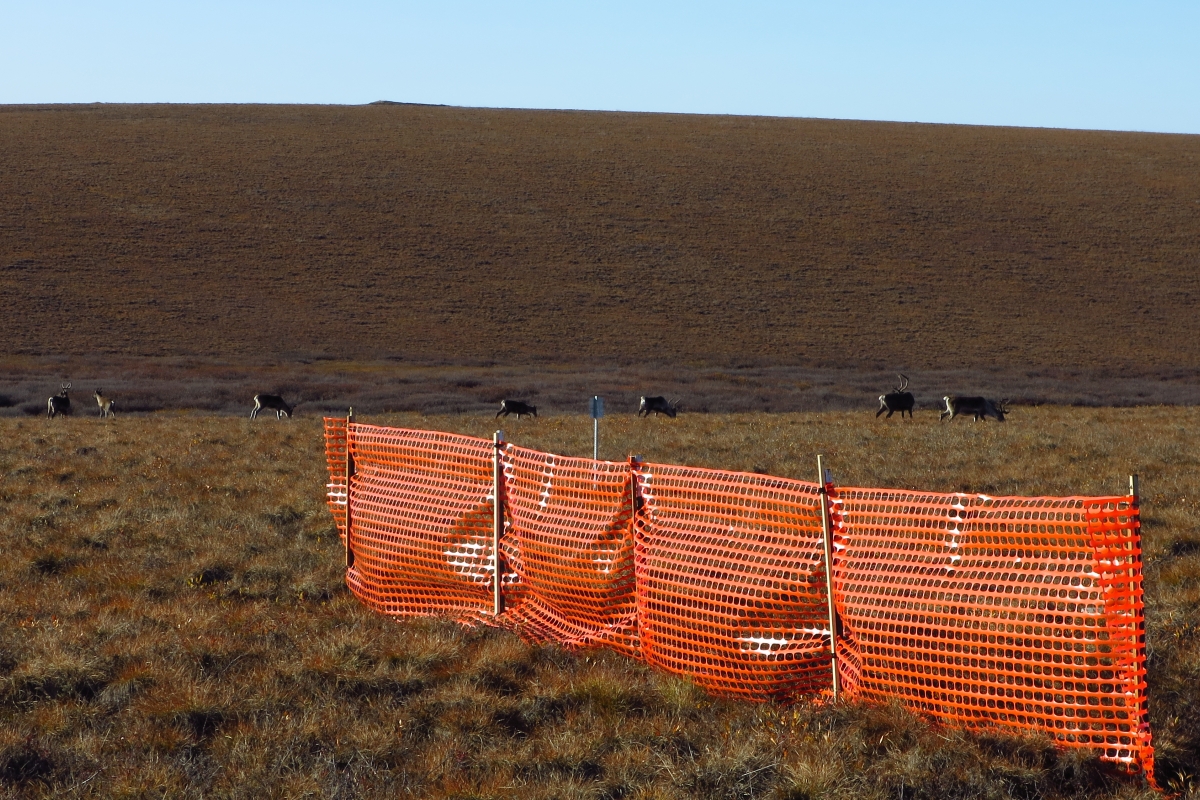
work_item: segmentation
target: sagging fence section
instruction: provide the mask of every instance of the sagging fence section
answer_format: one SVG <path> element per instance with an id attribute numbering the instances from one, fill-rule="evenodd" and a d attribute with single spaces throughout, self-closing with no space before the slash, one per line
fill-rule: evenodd
<path id="1" fill-rule="evenodd" d="M 831 647 L 836 647 L 839 684 L 846 695 L 870 701 L 899 700 L 916 711 L 955 724 L 1043 732 L 1065 746 L 1093 749 L 1105 760 L 1150 770 L 1153 755 L 1147 713 L 1139 515 L 1136 496 L 1044 498 L 994 497 L 840 487 L 767 476 L 629 461 L 618 463 L 551 455 L 509 444 L 444 433 L 387 428 L 327 418 L 328 501 L 346 547 L 348 586 L 363 603 L 379 612 L 399 616 L 432 615 L 512 628 L 528 639 L 574 646 L 605 645 L 692 680 L 712 693 L 753 699 L 788 698 L 831 689 Z M 829 615 L 822 522 L 831 527 L 834 620 Z"/>

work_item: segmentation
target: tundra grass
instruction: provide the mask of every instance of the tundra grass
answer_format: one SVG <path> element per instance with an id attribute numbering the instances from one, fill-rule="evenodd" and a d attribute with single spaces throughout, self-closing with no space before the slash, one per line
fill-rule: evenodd
<path id="1" fill-rule="evenodd" d="M 311 416 L 285 421 L 160 414 L 111 420 L 0 420 L 0 795 L 8 797 L 499 797 L 548 798 L 1151 797 L 1144 785 L 1045 741 L 932 725 L 896 707 L 751 704 L 713 699 L 682 678 L 664 675 L 612 653 L 527 645 L 506 632 L 467 629 L 438 620 L 398 622 L 365 611 L 343 587 L 340 544 L 325 506 L 321 423 Z M 601 454 L 813 478 L 816 452 L 826 455 L 840 484 L 1031 494 L 1121 493 L 1131 471 L 1142 475 L 1151 707 L 1160 782 L 1191 797 L 1200 753 L 1200 504 L 1200 410 L 1172 408 L 1102 409 L 1020 408 L 1006 424 L 937 423 L 931 413 L 885 422 L 866 413 L 683 415 L 674 420 L 613 416 L 602 421 Z M 591 454 L 591 421 L 581 416 L 503 422 L 510 441 L 571 455 Z M 395 415 L 363 421 L 489 435 L 498 425 L 488 417 Z"/>
<path id="2" fill-rule="evenodd" d="M 979 366 L 1019 372 L 1105 370 L 1113 382 L 1152 368 L 1163 375 L 1200 369 L 1196 260 L 1200 239 L 1200 136 L 779 118 L 381 105 L 359 106 L 102 104 L 0 108 L 0 294 L 17 313 L 0 314 L 0 339 L 9 353 L 53 359 L 89 353 L 101 369 L 127 357 L 209 359 L 228 365 L 328 359 L 579 367 L 590 365 L 685 365 L 690 369 L 786 366 L 875 368 L 905 374 Z"/>

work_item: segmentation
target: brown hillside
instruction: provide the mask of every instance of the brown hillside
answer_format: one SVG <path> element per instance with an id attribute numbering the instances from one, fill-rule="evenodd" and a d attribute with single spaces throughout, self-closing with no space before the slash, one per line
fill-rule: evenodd
<path id="1" fill-rule="evenodd" d="M 0 107 L 0 289 L 6 302 L 0 332 L 6 354 L 224 357 L 234 361 L 322 357 L 500 364 L 837 366 L 949 370 L 983 364 L 1000 368 L 1199 368 L 1200 137 L 1189 136 L 734 117 L 384 106 L 100 106 Z"/>

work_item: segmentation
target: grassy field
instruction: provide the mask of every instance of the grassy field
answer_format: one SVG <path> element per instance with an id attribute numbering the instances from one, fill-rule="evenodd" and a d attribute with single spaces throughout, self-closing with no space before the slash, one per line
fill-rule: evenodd
<path id="1" fill-rule="evenodd" d="M 315 416 L 282 422 L 179 413 L 117 419 L 0 420 L 0 794 L 16 797 L 60 796 L 760 798 L 1151 797 L 1137 782 L 1114 777 L 1094 761 L 1055 751 L 1047 742 L 933 727 L 897 708 L 749 705 L 711 699 L 682 679 L 658 674 L 614 654 L 529 646 L 508 634 L 430 621 L 399 623 L 365 612 L 343 588 L 340 545 L 324 503 L 321 428 Z M 1123 492 L 1129 472 L 1142 475 L 1151 710 L 1160 782 L 1194 798 L 1200 740 L 1200 410 L 1158 407 L 1122 409 L 1022 408 L 1005 424 L 937 424 L 931 411 L 887 423 L 866 413 L 684 415 L 670 422 L 615 415 L 602 422 L 602 458 L 639 454 L 654 460 L 812 478 L 818 451 L 827 456 L 839 483 L 1012 494 L 1107 494 Z M 591 454 L 590 419 L 562 416 L 503 424 L 510 441 L 572 455 Z M 405 414 L 363 421 L 490 435 L 496 426 L 488 417 Z"/>
<path id="2" fill-rule="evenodd" d="M 1130 472 L 1143 475 L 1151 710 L 1161 783 L 1194 798 L 1200 754 L 1200 407 L 1200 322 L 1195 254 L 1200 251 L 1200 137 L 792 119 L 390 106 L 0 106 L 0 294 L 13 312 L 0 315 L 0 745 L 0 793 L 7 796 L 329 796 L 685 798 L 1137 797 L 1144 788 L 1044 742 L 934 728 L 896 708 L 743 705 L 707 698 L 690 684 L 604 652 L 572 653 L 432 620 L 401 624 L 366 613 L 343 588 L 340 545 L 325 506 L 320 412 L 355 405 L 366 420 L 490 435 L 497 401 L 515 396 L 540 405 L 541 421 L 502 423 L 512 442 L 572 455 L 591 454 L 585 397 L 607 397 L 601 454 L 812 478 L 821 451 L 842 484 L 1022 494 L 1122 493 Z M 946 392 L 1018 400 L 1007 425 L 936 424 L 932 408 Z M 914 380 L 917 420 L 874 420 L 875 400 L 902 370 Z M 299 419 L 246 421 L 256 392 L 278 392 L 301 404 Z M 688 413 L 673 421 L 633 419 L 638 394 L 678 396 Z M 74 381 L 75 419 L 34 419 L 61 381 Z M 89 396 L 98 386 L 117 398 L 118 421 L 100 424 Z"/>

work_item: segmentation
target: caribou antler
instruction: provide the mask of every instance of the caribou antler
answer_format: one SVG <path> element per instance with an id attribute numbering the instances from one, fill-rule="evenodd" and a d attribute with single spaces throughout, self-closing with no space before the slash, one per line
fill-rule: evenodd
<path id="1" fill-rule="evenodd" d="M 908 378 L 902 374 L 897 375 L 901 380 L 901 385 L 895 387 L 894 392 L 899 393 L 904 392 L 907 388 L 909 384 Z"/>

